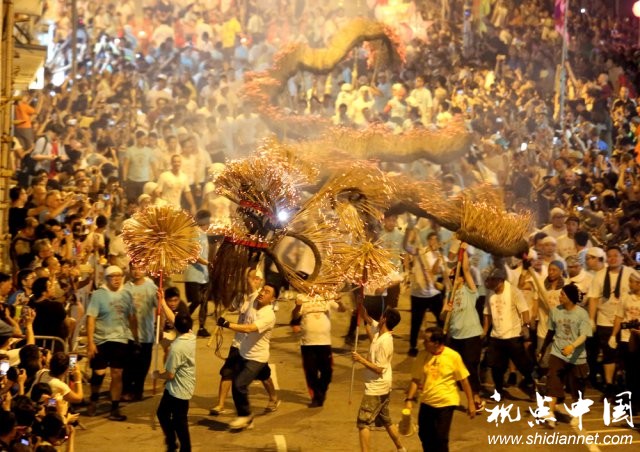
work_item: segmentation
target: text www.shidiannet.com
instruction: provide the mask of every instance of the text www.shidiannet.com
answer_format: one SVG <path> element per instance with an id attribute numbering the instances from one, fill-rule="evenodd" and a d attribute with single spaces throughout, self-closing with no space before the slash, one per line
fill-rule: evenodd
<path id="1" fill-rule="evenodd" d="M 538 432 L 534 434 L 522 435 L 487 435 L 488 444 L 491 445 L 629 445 L 633 443 L 633 435 L 611 434 L 602 435 L 598 433 L 584 435 L 578 434 L 564 434 L 557 432 Z"/>

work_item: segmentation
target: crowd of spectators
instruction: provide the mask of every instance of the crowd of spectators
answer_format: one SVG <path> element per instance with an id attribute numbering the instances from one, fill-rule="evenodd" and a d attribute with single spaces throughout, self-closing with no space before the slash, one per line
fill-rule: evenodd
<path id="1" fill-rule="evenodd" d="M 193 212 L 204 208 L 212 212 L 212 223 L 229 217 L 230 203 L 215 193 L 211 176 L 223 169 L 225 160 L 246 157 L 269 131 L 265 123 L 240 96 L 244 73 L 268 68 L 282 45 L 296 41 L 323 48 L 348 20 L 346 11 L 330 2 L 282 1 L 145 1 L 140 12 L 132 0 L 102 3 L 78 1 L 78 57 L 76 77 L 70 76 L 72 27 L 69 1 L 50 1 L 43 22 L 53 24 L 55 43 L 42 90 L 24 92 L 15 103 L 15 139 L 12 156 L 16 185 L 10 190 L 11 275 L 0 274 L 0 303 L 8 307 L 3 319 L 32 319 L 34 334 L 60 337 L 74 350 L 84 309 L 93 289 L 103 284 L 106 265 L 129 268 L 121 235 L 123 221 L 138 208 L 152 203 L 181 205 Z M 395 134 L 417 128 L 440 128 L 454 117 L 463 117 L 475 137 L 471 152 L 464 158 L 441 166 L 421 159 L 410 164 L 384 163 L 384 169 L 404 172 L 417 180 L 440 179 L 450 195 L 481 182 L 501 188 L 508 211 L 530 210 L 543 234 L 532 236 L 532 245 L 546 263 L 576 255 L 583 268 L 589 247 L 619 247 L 625 266 L 638 266 L 640 261 L 640 190 L 636 133 L 640 124 L 637 31 L 632 20 L 613 16 L 605 1 L 592 0 L 583 11 L 569 15 L 566 101 L 561 104 L 560 87 L 562 35 L 556 29 L 549 1 L 504 1 L 489 5 L 488 15 L 473 17 L 471 39 L 462 49 L 462 16 L 442 21 L 437 1 L 423 16 L 429 31 L 406 42 L 406 65 L 376 69 L 367 67 L 366 47 L 360 47 L 327 76 L 301 72 L 290 78 L 276 102 L 292 114 L 324 116 L 345 127 L 364 128 L 371 124 L 385 124 Z M 22 407 L 14 397 L 11 414 L 0 413 L 21 425 Z M 1 421 L 0 443 L 8 437 L 4 427 L 12 423 Z M 38 422 L 55 424 L 49 413 Z M 463 11 L 461 0 L 453 7 L 450 11 Z"/>

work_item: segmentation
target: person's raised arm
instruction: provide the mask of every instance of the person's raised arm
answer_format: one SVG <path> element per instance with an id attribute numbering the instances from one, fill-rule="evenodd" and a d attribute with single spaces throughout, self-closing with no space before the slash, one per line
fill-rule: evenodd
<path id="1" fill-rule="evenodd" d="M 82 375 L 79 367 L 77 365 L 70 373 L 70 380 L 69 384 L 71 391 L 64 396 L 64 400 L 71 403 L 79 403 L 83 401 L 83 394 Z"/>
<path id="2" fill-rule="evenodd" d="M 473 279 L 473 274 L 472 276 L 469 260 L 469 256 L 466 249 L 466 243 L 462 243 L 461 246 L 464 246 L 464 251 L 462 260 L 462 264 L 461 268 L 465 282 L 470 290 L 474 292 L 478 289 Z"/>

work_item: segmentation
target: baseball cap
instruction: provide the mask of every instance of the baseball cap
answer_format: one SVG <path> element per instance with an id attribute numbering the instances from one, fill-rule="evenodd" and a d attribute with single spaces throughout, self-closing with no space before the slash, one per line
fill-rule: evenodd
<path id="1" fill-rule="evenodd" d="M 606 255 L 605 251 L 601 248 L 597 247 L 592 247 L 590 248 L 589 248 L 586 254 L 593 257 L 600 258 L 604 258 L 607 256 Z"/>
<path id="2" fill-rule="evenodd" d="M 115 265 L 111 265 L 106 268 L 105 272 L 105 276 L 107 277 L 118 274 L 123 275 L 124 274 L 123 270 L 119 267 Z"/>

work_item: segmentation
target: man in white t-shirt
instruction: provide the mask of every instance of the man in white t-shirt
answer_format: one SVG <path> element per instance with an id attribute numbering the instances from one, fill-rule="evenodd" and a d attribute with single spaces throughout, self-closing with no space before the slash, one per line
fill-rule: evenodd
<path id="1" fill-rule="evenodd" d="M 292 322 L 300 321 L 302 331 L 301 348 L 303 367 L 308 388 L 312 401 L 309 407 L 319 407 L 323 406 L 328 388 L 332 378 L 331 323 L 330 314 L 332 309 L 343 313 L 346 309 L 340 300 L 327 299 L 319 295 L 311 296 L 301 294 L 296 297 L 296 304 L 292 314 Z"/>
<path id="2" fill-rule="evenodd" d="M 210 415 L 219 415 L 226 414 L 230 411 L 224 408 L 225 401 L 231 388 L 233 379 L 242 363 L 242 358 L 239 352 L 240 345 L 246 333 L 236 332 L 229 351 L 227 358 L 220 371 L 220 381 L 218 395 L 218 404 L 210 410 Z M 257 302 L 257 298 L 261 290 L 263 282 L 262 274 L 255 269 L 251 269 L 247 275 L 247 292 L 241 296 L 237 297 L 230 308 L 231 312 L 238 311 L 238 324 L 253 323 Z M 257 379 L 262 381 L 264 387 L 269 397 L 269 402 L 265 410 L 265 414 L 276 411 L 280 404 L 273 381 L 270 377 L 270 368 L 266 365 L 261 375 L 257 375 Z"/>
<path id="3" fill-rule="evenodd" d="M 618 358 L 616 350 L 611 347 L 608 341 L 612 334 L 616 314 L 619 310 L 622 297 L 630 292 L 629 279 L 632 269 L 622 264 L 624 260 L 622 252 L 619 246 L 609 246 L 606 252 L 606 259 L 608 266 L 602 271 L 597 272 L 594 276 L 587 297 L 589 314 L 596 341 L 593 349 L 588 348 L 588 360 L 590 364 L 590 371 L 595 375 L 600 371 L 597 359 L 600 351 L 602 355 L 602 365 L 604 376 L 604 397 L 612 397 L 615 391 L 614 382 L 616 363 Z"/>
<path id="4" fill-rule="evenodd" d="M 267 282 L 261 290 L 256 300 L 257 304 L 253 321 L 249 323 L 239 324 L 230 322 L 221 317 L 217 321 L 218 326 L 231 329 L 236 332 L 246 333 L 240 344 L 239 350 L 241 362 L 232 384 L 232 394 L 238 417 L 229 424 L 231 430 L 241 430 L 251 427 L 253 420 L 249 399 L 249 386 L 254 379 L 264 379 L 265 373 L 270 373 L 268 363 L 270 352 L 270 340 L 276 321 L 275 313 L 270 305 L 277 299 L 279 288 L 273 283 Z"/>
<path id="5" fill-rule="evenodd" d="M 68 416 L 69 403 L 79 403 L 83 401 L 82 375 L 78 367 L 74 364 L 74 368 L 70 368 L 70 362 L 69 355 L 63 352 L 57 352 L 52 357 L 49 364 L 49 370 L 41 370 L 36 377 L 35 383 L 47 383 L 51 388 L 53 397 L 57 400 L 58 412 L 65 418 L 65 422 L 72 422 L 77 420 L 78 415 L 72 415 Z M 69 384 L 65 382 L 68 373 L 70 377 Z"/>
<path id="6" fill-rule="evenodd" d="M 527 395 L 532 396 L 533 387 L 532 372 L 534 366 L 524 348 L 524 340 L 529 333 L 530 321 L 528 306 L 519 289 L 509 283 L 504 268 L 498 267 L 493 269 L 485 281 L 485 287 L 494 293 L 488 298 L 484 308 L 484 317 L 483 336 L 487 336 L 490 325 L 492 329 L 488 347 L 488 365 L 491 369 L 495 390 L 504 396 L 504 376 L 510 359 L 524 377 L 519 386 Z"/>
<path id="7" fill-rule="evenodd" d="M 181 197 L 183 193 L 190 207 L 191 213 L 195 216 L 196 210 L 195 202 L 191 193 L 187 176 L 181 171 L 182 161 L 182 156 L 177 154 L 171 157 L 171 170 L 163 172 L 158 179 L 158 184 L 156 191 L 161 198 L 177 208 L 181 208 Z"/>
<path id="8" fill-rule="evenodd" d="M 364 377 L 365 391 L 359 410 L 357 421 L 361 448 L 363 452 L 369 450 L 370 432 L 372 426 L 384 426 L 387 432 L 394 443 L 398 451 L 406 451 L 401 442 L 397 428 L 391 421 L 389 410 L 390 394 L 392 386 L 393 332 L 393 328 L 399 324 L 401 318 L 399 312 L 393 308 L 387 308 L 378 322 L 370 318 L 360 303 L 359 308 L 364 320 L 367 334 L 371 342 L 367 359 L 356 352 L 352 352 L 352 359 L 365 367 Z"/>

